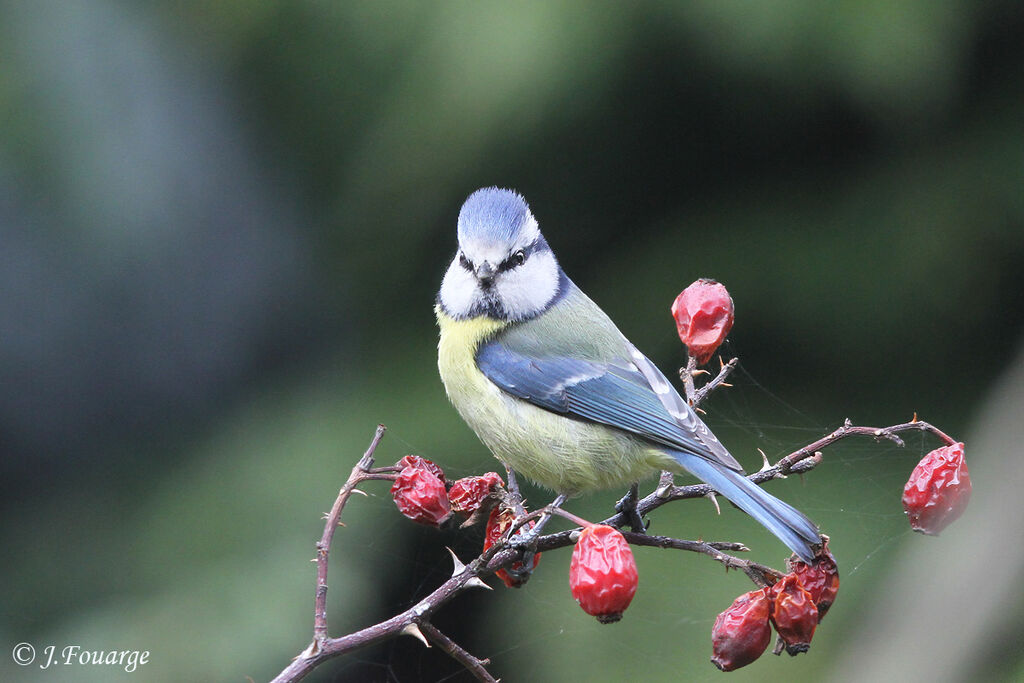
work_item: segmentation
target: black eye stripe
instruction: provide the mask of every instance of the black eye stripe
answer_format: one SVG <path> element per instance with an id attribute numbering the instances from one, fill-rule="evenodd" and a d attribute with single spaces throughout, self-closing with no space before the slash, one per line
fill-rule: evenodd
<path id="1" fill-rule="evenodd" d="M 525 247 L 516 251 L 499 263 L 496 269 L 499 273 L 510 270 L 524 263 L 533 252 L 537 251 L 542 247 L 546 248 L 546 243 L 542 245 L 542 238 L 540 238 Z M 475 270 L 475 264 L 467 258 L 464 252 L 459 251 L 457 256 L 460 266 L 471 272 Z"/>
<path id="2" fill-rule="evenodd" d="M 523 250 L 518 250 L 499 264 L 498 270 L 503 272 L 509 270 L 518 266 L 525 262 L 526 258 L 526 252 Z"/>

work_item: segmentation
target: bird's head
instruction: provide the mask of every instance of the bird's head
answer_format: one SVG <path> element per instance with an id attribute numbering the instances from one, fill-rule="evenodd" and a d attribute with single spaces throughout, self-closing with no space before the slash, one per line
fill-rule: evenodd
<path id="1" fill-rule="evenodd" d="M 525 200 L 517 192 L 492 187 L 481 189 L 471 194 L 462 206 L 458 219 L 458 251 L 444 277 L 438 299 L 443 310 L 453 318 L 464 319 L 485 315 L 492 318 L 510 321 L 525 320 L 540 314 L 555 300 L 560 288 L 562 276 L 557 262 Z"/>

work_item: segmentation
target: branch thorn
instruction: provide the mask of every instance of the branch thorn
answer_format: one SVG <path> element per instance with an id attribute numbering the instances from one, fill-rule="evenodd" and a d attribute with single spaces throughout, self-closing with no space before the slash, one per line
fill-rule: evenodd
<path id="1" fill-rule="evenodd" d="M 415 622 L 411 622 L 401 629 L 400 633 L 404 635 L 408 635 L 416 638 L 422 642 L 426 648 L 432 647 L 419 627 Z"/>
<path id="2" fill-rule="evenodd" d="M 466 565 L 458 558 L 456 554 L 451 548 L 446 546 L 447 551 L 448 550 L 452 557 L 454 568 L 452 574 L 453 577 L 458 575 L 465 571 Z"/>
<path id="3" fill-rule="evenodd" d="M 710 491 L 706 496 L 714 505 L 716 509 L 717 514 L 721 516 L 721 512 L 719 504 L 717 500 L 717 496 L 715 491 Z"/>
<path id="4" fill-rule="evenodd" d="M 493 588 L 478 577 L 474 576 L 467 580 L 464 585 L 467 588 L 480 588 L 488 590 L 493 590 Z"/>
<path id="5" fill-rule="evenodd" d="M 658 498 L 663 499 L 667 498 L 671 489 L 674 485 L 674 477 L 672 472 L 665 470 L 663 470 L 660 475 L 659 484 L 655 492 L 655 494 Z"/>

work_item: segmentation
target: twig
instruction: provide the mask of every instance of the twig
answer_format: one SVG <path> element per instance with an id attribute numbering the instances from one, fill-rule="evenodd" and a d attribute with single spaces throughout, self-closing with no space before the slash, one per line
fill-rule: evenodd
<path id="1" fill-rule="evenodd" d="M 420 627 L 429 641 L 433 643 L 459 662 L 479 680 L 491 683 L 497 683 L 497 680 L 484 668 L 490 663 L 489 659 L 480 660 L 460 646 L 430 622 L 424 621 L 420 623 Z"/>
<path id="2" fill-rule="evenodd" d="M 903 442 L 897 433 L 914 430 L 931 432 L 947 444 L 956 443 L 953 439 L 929 423 L 916 419 L 912 421 L 882 428 L 852 425 L 848 419 L 844 425 L 824 437 L 785 456 L 772 466 L 748 475 L 752 482 L 759 484 L 794 473 L 807 472 L 822 461 L 821 449 L 849 436 L 869 436 L 878 441 L 885 439 L 902 446 Z M 704 497 L 715 489 L 706 484 L 696 484 L 684 486 L 673 486 L 665 490 L 658 489 L 637 502 L 636 512 L 642 517 L 665 504 L 674 500 Z M 629 516 L 619 513 L 601 522 L 619 528 L 625 527 L 629 522 Z"/>
<path id="3" fill-rule="evenodd" d="M 313 641 L 272 682 L 279 683 L 299 681 L 324 661 L 403 634 L 424 638 L 424 631 L 431 633 L 428 617 L 463 590 L 488 586 L 479 578 L 494 572 L 513 557 L 495 565 L 492 560 L 497 553 L 507 550 L 504 543 L 497 543 L 466 566 L 453 554 L 454 568 L 453 575 L 437 589 L 404 612 L 377 624 L 338 638 L 330 638 L 327 634 L 326 604 L 328 559 L 335 530 L 339 524 L 341 514 L 348 499 L 359 483 L 368 480 L 395 480 L 397 467 L 373 468 L 373 454 L 384 435 L 385 427 L 379 424 L 368 449 L 356 465 L 341 490 L 328 516 L 323 535 L 317 546 L 317 575 Z M 440 646 L 443 650 L 465 665 L 469 657 L 476 662 L 476 669 L 470 669 L 480 680 L 493 681 L 492 677 L 481 678 L 478 671 L 487 661 L 475 658 L 434 628 L 435 638 L 438 634 L 454 647 Z"/>
<path id="4" fill-rule="evenodd" d="M 913 421 L 881 428 L 862 426 L 854 426 L 849 419 L 845 420 L 844 424 L 830 434 L 786 456 L 779 461 L 777 466 L 782 474 L 787 474 L 795 463 L 812 456 L 817 451 L 843 438 L 854 435 L 869 436 L 878 441 L 885 439 L 889 440 L 902 447 L 904 443 L 897 433 L 911 430 L 928 431 L 944 441 L 948 446 L 957 442 L 951 437 L 929 423 L 917 420 L 916 415 Z"/>
<path id="5" fill-rule="evenodd" d="M 694 382 L 694 377 L 697 370 L 696 358 L 687 352 L 687 363 L 685 367 L 680 369 L 680 377 L 683 382 L 686 396 L 688 404 L 692 406 L 696 405 L 694 401 L 696 393 Z"/>
<path id="6" fill-rule="evenodd" d="M 741 543 L 730 542 L 696 541 L 679 539 L 671 537 L 626 531 L 621 531 L 623 535 L 630 544 L 642 546 L 677 549 L 703 553 L 713 556 L 719 555 L 721 551 L 745 552 L 750 550 Z"/>
<path id="7" fill-rule="evenodd" d="M 327 638 L 317 652 L 312 652 L 308 649 L 298 656 L 272 683 L 281 683 L 299 680 L 327 659 L 343 655 L 402 634 L 417 635 L 419 628 L 435 612 L 463 590 L 487 586 L 480 580 L 481 576 L 489 575 L 519 555 L 518 551 L 510 550 L 502 543 L 497 543 L 468 565 L 457 562 L 452 577 L 409 609 L 382 622 L 338 638 Z"/>
<path id="8" fill-rule="evenodd" d="M 320 647 L 327 638 L 328 625 L 326 612 L 327 580 L 329 554 L 335 531 L 339 524 L 341 514 L 352 492 L 360 482 L 368 478 L 387 478 L 394 479 L 394 475 L 375 477 L 368 476 L 376 473 L 371 471 L 374 460 L 373 455 L 386 430 L 385 425 L 378 425 L 369 447 L 353 469 L 347 481 L 342 487 L 327 519 L 322 537 L 317 546 L 317 577 L 314 619 L 314 638 L 311 647 L 314 651 Z"/>
<path id="9" fill-rule="evenodd" d="M 695 386 L 694 378 L 699 374 L 709 374 L 707 370 L 698 369 L 696 358 L 687 353 L 687 364 L 679 370 L 679 375 L 683 383 L 688 404 L 695 409 L 705 399 L 710 392 L 720 386 L 732 386 L 725 383 L 725 380 L 738 364 L 738 358 L 733 358 L 727 363 L 723 363 L 719 357 L 721 366 L 718 375 L 698 389 Z"/>
<path id="10" fill-rule="evenodd" d="M 731 386 L 724 381 L 728 376 L 738 365 L 739 359 L 735 357 L 726 363 L 722 364 L 719 372 L 716 377 L 709 381 L 700 388 L 695 390 L 693 396 L 690 400 L 691 405 L 695 407 L 701 403 L 707 396 L 712 391 L 720 386 Z"/>

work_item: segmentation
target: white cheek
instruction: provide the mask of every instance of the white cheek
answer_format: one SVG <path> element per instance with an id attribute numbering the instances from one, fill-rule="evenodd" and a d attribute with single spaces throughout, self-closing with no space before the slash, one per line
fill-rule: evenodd
<path id="1" fill-rule="evenodd" d="M 450 315 L 457 317 L 467 316 L 476 298 L 477 281 L 473 275 L 458 263 L 458 258 L 451 264 L 443 279 L 439 295 L 442 305 Z"/>
<path id="2" fill-rule="evenodd" d="M 510 318 L 517 319 L 529 317 L 542 311 L 557 293 L 559 277 L 557 264 L 551 251 L 545 251 L 533 255 L 521 266 L 500 275 L 497 285 L 498 295 Z"/>

